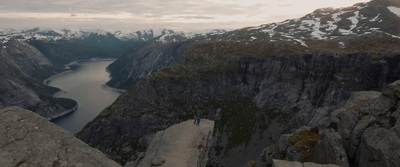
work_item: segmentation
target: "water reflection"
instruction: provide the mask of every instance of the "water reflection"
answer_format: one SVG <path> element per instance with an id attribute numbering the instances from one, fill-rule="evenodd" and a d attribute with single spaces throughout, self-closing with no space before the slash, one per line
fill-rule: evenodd
<path id="1" fill-rule="evenodd" d="M 77 132 L 83 128 L 85 124 L 95 118 L 103 109 L 111 104 L 122 93 L 112 89 L 105 89 L 104 85 L 109 79 L 109 75 L 105 70 L 108 65 L 115 60 L 98 60 L 94 61 L 82 62 L 78 63 L 78 67 L 71 72 L 63 74 L 54 78 L 48 82 L 48 85 L 59 88 L 66 92 L 58 97 L 71 98 L 78 102 L 79 108 L 75 112 L 53 120 L 51 121 L 54 123 L 73 133 Z"/>

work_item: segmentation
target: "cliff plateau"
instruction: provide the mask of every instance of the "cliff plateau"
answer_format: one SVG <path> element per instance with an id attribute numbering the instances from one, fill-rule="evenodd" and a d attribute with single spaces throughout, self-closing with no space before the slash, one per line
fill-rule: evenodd
<path id="1" fill-rule="evenodd" d="M 172 126 L 163 131 L 160 131 L 156 133 L 145 153 L 142 153 L 135 162 L 128 162 L 124 167 L 141 167 L 160 166 L 164 167 L 193 166 L 204 167 L 206 161 L 209 148 L 209 142 L 211 138 L 214 125 L 214 121 L 202 119 L 199 125 L 194 124 L 194 120 L 189 120 Z"/>

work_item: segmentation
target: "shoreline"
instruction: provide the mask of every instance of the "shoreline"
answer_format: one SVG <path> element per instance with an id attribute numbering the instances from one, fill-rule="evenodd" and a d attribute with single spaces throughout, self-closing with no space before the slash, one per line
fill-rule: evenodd
<path id="1" fill-rule="evenodd" d="M 64 70 L 66 71 L 63 71 L 54 75 L 53 75 L 48 78 L 44 80 L 43 79 L 43 84 L 47 86 L 48 86 L 48 83 L 53 79 L 61 75 L 72 72 L 74 70 L 71 70 L 71 66 L 79 64 L 80 62 L 84 62 L 99 61 L 107 61 L 118 60 L 115 58 L 90 58 L 92 59 L 87 59 L 74 61 L 69 63 L 65 65 Z M 107 68 L 106 67 L 106 72 L 110 74 Z"/>
<path id="2" fill-rule="evenodd" d="M 102 87 L 102 89 L 107 90 L 109 90 L 121 93 L 121 94 L 125 92 L 127 90 L 125 89 L 120 89 L 108 86 L 109 85 L 105 85 L 107 84 L 105 83 L 101 85 Z"/>
<path id="3" fill-rule="evenodd" d="M 52 80 L 58 77 L 59 76 L 72 72 L 72 70 L 66 70 L 68 71 L 64 71 L 56 74 L 44 80 L 43 79 L 43 84 L 47 86 L 49 86 L 48 83 Z"/>
<path id="4" fill-rule="evenodd" d="M 59 88 L 57 88 L 61 90 L 57 92 L 52 95 L 52 97 L 56 98 L 61 95 L 66 93 L 68 92 L 63 90 Z"/>
<path id="5" fill-rule="evenodd" d="M 108 58 L 100 59 L 96 58 L 93 58 L 89 59 L 74 61 L 70 63 L 66 64 L 64 69 L 67 70 L 56 74 L 42 81 L 44 85 L 49 86 L 49 84 L 52 80 L 57 78 L 58 77 L 74 71 L 75 70 L 71 70 L 71 66 L 75 65 L 80 66 L 80 63 L 85 62 L 105 61 L 113 61 L 117 60 L 113 58 Z M 74 107 L 70 108 L 58 113 L 53 115 L 47 119 L 50 121 L 57 119 L 72 113 L 76 111 L 79 106 L 78 102 Z M 105 84 L 107 83 L 107 82 L 101 85 L 102 89 L 114 91 L 122 94 L 122 93 L 126 91 L 125 89 L 119 89 L 111 87 Z M 62 95 L 67 93 L 67 91 L 61 89 L 61 88 L 55 87 L 60 90 L 56 92 L 52 95 L 52 97 L 57 98 Z M 108 74 L 110 74 L 107 68 L 105 69 Z M 75 101 L 76 102 L 74 99 L 68 98 Z"/>
<path id="6" fill-rule="evenodd" d="M 102 88 L 106 90 L 110 90 L 118 92 L 122 94 L 123 93 L 127 90 L 125 89 L 121 89 L 109 86 L 109 85 L 106 84 L 112 79 L 111 72 L 108 68 L 108 67 L 105 68 L 106 72 L 109 74 L 108 78 L 109 76 L 109 81 L 105 82 L 107 83 L 102 84 Z"/>
<path id="7" fill-rule="evenodd" d="M 65 111 L 58 113 L 49 118 L 46 118 L 50 121 L 51 121 L 55 119 L 59 118 L 74 112 L 78 109 L 79 105 L 77 102 L 77 106 L 76 104 L 73 108 L 65 110 Z"/>

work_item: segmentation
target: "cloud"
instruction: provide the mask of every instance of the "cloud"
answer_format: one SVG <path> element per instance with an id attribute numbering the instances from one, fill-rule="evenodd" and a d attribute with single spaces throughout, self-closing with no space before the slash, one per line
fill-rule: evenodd
<path id="1" fill-rule="evenodd" d="M 177 16 L 176 18 L 191 19 L 216 19 L 214 17 L 206 16 Z"/>
<path id="2" fill-rule="evenodd" d="M 0 26 L 11 26 L 26 25 L 28 19 L 35 19 L 43 25 L 72 26 L 70 25 L 101 26 L 109 25 L 112 26 L 121 27 L 125 26 L 130 28 L 146 26 L 163 26 L 180 27 L 193 25 L 194 28 L 201 28 L 194 26 L 204 25 L 216 27 L 226 27 L 230 24 L 232 28 L 240 28 L 240 26 L 255 26 L 266 23 L 280 21 L 293 17 L 300 17 L 321 7 L 327 7 L 339 4 L 343 5 L 352 4 L 358 2 L 367 0 L 306 0 L 302 1 L 294 0 L 249 0 L 245 1 L 241 0 L 198 0 L 194 1 L 180 0 L 73 0 L 14 0 L 10 1 L 4 0 L 0 2 L 0 20 L 8 20 L 8 22 L 0 22 Z M 21 23 L 17 24 L 19 20 Z M 202 26 L 206 28 L 210 27 Z"/>

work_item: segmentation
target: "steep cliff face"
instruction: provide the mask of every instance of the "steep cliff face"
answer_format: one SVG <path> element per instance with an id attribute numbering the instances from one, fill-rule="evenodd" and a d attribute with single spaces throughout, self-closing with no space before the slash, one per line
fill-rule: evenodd
<path id="1" fill-rule="evenodd" d="M 111 73 L 111 79 L 106 85 L 123 89 L 127 89 L 136 83 L 139 79 L 171 64 L 179 61 L 190 43 L 189 41 L 183 42 L 174 42 L 164 43 L 152 41 L 147 43 L 142 47 L 134 49 L 129 52 L 117 60 L 108 67 L 108 69 Z"/>
<path id="2" fill-rule="evenodd" d="M 177 62 L 181 61 L 183 55 L 191 44 L 195 42 L 215 39 L 215 37 L 226 32 L 225 30 L 208 30 L 202 33 L 198 32 L 186 33 L 180 32 L 170 32 L 170 34 L 164 34 L 148 42 L 141 43 L 140 47 L 134 46 L 124 55 L 108 67 L 108 69 L 111 74 L 112 79 L 107 84 L 110 86 L 125 89 L 129 88 L 139 81 L 139 79 L 156 71 Z"/>
<path id="3" fill-rule="evenodd" d="M 0 133 L 2 134 L 0 138 L 0 165 L 5 167 L 8 166 L 67 166 L 116 167 L 120 166 L 114 161 L 109 159 L 103 154 L 100 151 L 90 147 L 88 145 L 77 139 L 70 133 L 59 127 L 49 122 L 42 117 L 28 110 L 23 109 L 19 107 L 9 107 L 0 110 Z"/>
<path id="4" fill-rule="evenodd" d="M 48 119 L 50 119 L 75 108 L 77 104 L 75 101 L 61 98 L 53 98 L 51 95 L 59 89 L 48 87 L 43 85 L 40 79 L 55 73 L 56 72 L 52 67 L 52 63 L 40 52 L 29 44 L 20 41 L 14 40 L 1 45 L 1 49 L 0 74 L 1 78 L 0 83 L 0 108 L 8 106 L 14 106 L 14 105 L 33 110 L 34 111 Z"/>

